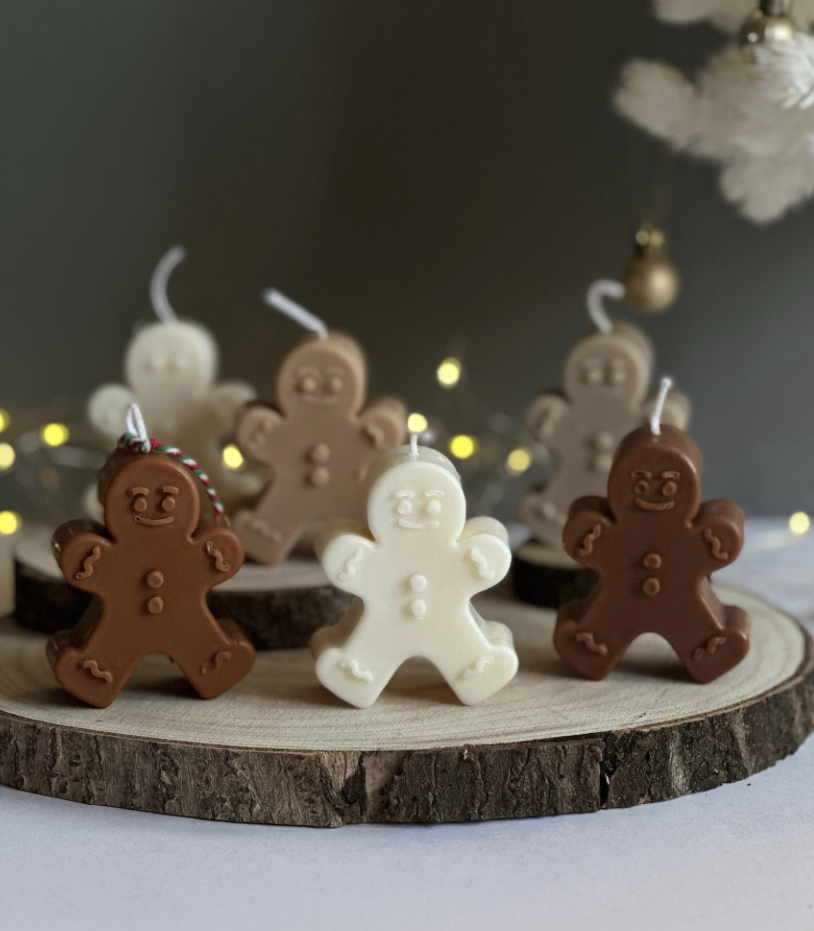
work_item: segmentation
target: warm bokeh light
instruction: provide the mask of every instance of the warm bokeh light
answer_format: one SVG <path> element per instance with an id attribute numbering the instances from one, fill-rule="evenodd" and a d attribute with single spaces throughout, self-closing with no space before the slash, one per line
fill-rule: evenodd
<path id="1" fill-rule="evenodd" d="M 414 412 L 409 415 L 407 422 L 407 427 L 409 432 L 418 434 L 424 432 L 428 426 L 427 418 L 421 413 Z"/>
<path id="2" fill-rule="evenodd" d="M 9 469 L 13 464 L 15 460 L 15 452 L 12 446 L 7 443 L 0 443 L 0 472 Z"/>
<path id="3" fill-rule="evenodd" d="M 2 511 L 0 514 L 0 535 L 10 535 L 19 530 L 22 525 L 22 520 L 19 514 L 11 511 Z"/>
<path id="4" fill-rule="evenodd" d="M 521 474 L 527 470 L 532 463 L 533 459 L 531 452 L 527 447 L 517 447 L 509 453 L 506 462 L 506 469 L 512 475 L 516 476 Z"/>
<path id="5" fill-rule="evenodd" d="M 460 361 L 456 358 L 452 357 L 448 357 L 441 362 L 437 370 L 437 378 L 440 385 L 446 388 L 452 388 L 456 386 L 460 380 L 462 368 Z"/>
<path id="6" fill-rule="evenodd" d="M 9 426 L 10 422 L 10 416 L 7 410 L 0 408 L 0 433 L 4 430 Z"/>
<path id="7" fill-rule="evenodd" d="M 806 513 L 801 511 L 793 514 L 789 520 L 789 528 L 793 534 L 804 534 L 809 531 L 811 523 L 810 517 Z"/>
<path id="8" fill-rule="evenodd" d="M 456 435 L 449 442 L 449 450 L 453 456 L 459 459 L 466 459 L 472 456 L 477 450 L 477 441 L 474 437 L 467 435 Z"/>
<path id="9" fill-rule="evenodd" d="M 243 456 L 238 447 L 234 444 L 228 444 L 223 450 L 222 456 L 224 464 L 228 469 L 238 470 L 243 467 L 245 461 Z"/>
<path id="10" fill-rule="evenodd" d="M 42 440 L 47 446 L 56 447 L 62 445 L 69 439 L 70 433 L 68 427 L 60 423 L 51 423 L 46 425 L 41 429 L 40 434 Z"/>

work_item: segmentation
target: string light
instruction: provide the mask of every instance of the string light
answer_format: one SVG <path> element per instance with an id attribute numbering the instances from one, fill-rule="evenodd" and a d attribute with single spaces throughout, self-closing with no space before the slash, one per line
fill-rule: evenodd
<path id="1" fill-rule="evenodd" d="M 0 443 L 0 471 L 4 471 L 10 468 L 14 463 L 16 456 L 14 449 L 9 443 Z"/>
<path id="2" fill-rule="evenodd" d="M 449 451 L 455 457 L 462 460 L 470 458 L 477 450 L 478 446 L 478 441 L 472 436 L 460 434 L 451 438 L 449 442 Z"/>
<path id="3" fill-rule="evenodd" d="M 245 462 L 244 458 L 238 447 L 234 444 L 229 444 L 223 449 L 222 456 L 223 462 L 226 467 L 233 470 L 238 470 L 242 468 Z"/>
<path id="4" fill-rule="evenodd" d="M 517 447 L 510 452 L 506 460 L 506 470 L 510 475 L 517 476 L 523 473 L 531 466 L 533 459 L 531 452 L 527 447 Z"/>
<path id="5" fill-rule="evenodd" d="M 807 533 L 809 531 L 811 523 L 810 517 L 804 512 L 800 511 L 793 514 L 789 520 L 789 528 L 792 533 L 800 535 Z"/>
<path id="6" fill-rule="evenodd" d="M 419 434 L 427 430 L 428 426 L 428 420 L 422 413 L 414 412 L 409 415 L 407 422 L 407 427 L 409 432 Z"/>
<path id="7" fill-rule="evenodd" d="M 460 379 L 462 370 L 461 362 L 455 357 L 448 357 L 443 360 L 438 367 L 436 373 L 437 379 L 440 385 L 445 388 L 454 388 L 458 383 Z"/>
<path id="8" fill-rule="evenodd" d="M 46 425 L 41 429 L 40 434 L 42 440 L 47 446 L 56 447 L 63 445 L 70 438 L 70 432 L 67 426 L 61 423 L 51 423 Z"/>
<path id="9" fill-rule="evenodd" d="M 0 535 L 10 535 L 15 533 L 22 525 L 22 520 L 19 514 L 11 511 L 2 511 L 0 514 Z"/>
<path id="10" fill-rule="evenodd" d="M 9 426 L 10 422 L 10 416 L 7 410 L 0 408 L 0 433 L 4 430 Z"/>

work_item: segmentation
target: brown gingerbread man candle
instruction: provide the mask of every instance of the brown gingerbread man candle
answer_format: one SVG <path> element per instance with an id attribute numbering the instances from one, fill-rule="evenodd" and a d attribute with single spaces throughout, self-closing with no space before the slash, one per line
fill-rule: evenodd
<path id="1" fill-rule="evenodd" d="M 245 456 L 267 463 L 273 470 L 271 485 L 253 509 L 237 513 L 234 524 L 252 558 L 272 565 L 284 559 L 310 524 L 330 518 L 348 518 L 361 522 L 365 516 L 365 479 L 372 464 L 384 452 L 401 444 L 406 436 L 406 408 L 395 398 L 384 398 L 365 403 L 366 367 L 360 347 L 350 337 L 328 330 L 322 322 L 274 290 L 263 295 L 267 301 L 314 330 L 291 349 L 282 362 L 277 379 L 277 408 L 262 404 L 249 405 L 238 423 L 237 440 Z"/>
<path id="2" fill-rule="evenodd" d="M 53 545 L 61 571 L 69 583 L 98 597 L 75 629 L 57 634 L 48 644 L 48 656 L 58 681 L 70 694 L 95 707 L 106 707 L 113 701 L 140 659 L 151 653 L 164 653 L 174 661 L 201 697 L 215 698 L 242 679 L 254 664 L 254 649 L 233 620 L 215 620 L 205 603 L 208 590 L 236 574 L 245 556 L 240 538 L 229 528 L 216 494 L 196 463 L 172 447 L 162 446 L 142 433 L 138 435 L 126 434 L 100 474 L 100 498 L 104 503 L 104 527 L 85 519 L 66 522 L 54 534 Z M 213 504 L 208 514 L 201 515 L 201 499 L 205 494 Z"/>
<path id="3" fill-rule="evenodd" d="M 564 549 L 579 563 L 600 573 L 600 581 L 588 598 L 564 604 L 559 611 L 554 638 L 555 648 L 570 665 L 591 679 L 602 679 L 612 670 L 634 638 L 647 631 L 659 634 L 669 642 L 694 680 L 704 683 L 714 680 L 738 664 L 748 652 L 748 616 L 740 607 L 722 604 L 711 587 L 710 573 L 735 561 L 743 545 L 744 513 L 736 503 L 722 499 L 699 503 L 702 456 L 695 442 L 679 429 L 658 424 L 658 403 L 651 423 L 628 434 L 619 446 L 608 481 L 608 497 L 582 497 L 573 503 L 563 534 Z M 665 396 L 670 379 L 663 380 L 660 398 Z"/>

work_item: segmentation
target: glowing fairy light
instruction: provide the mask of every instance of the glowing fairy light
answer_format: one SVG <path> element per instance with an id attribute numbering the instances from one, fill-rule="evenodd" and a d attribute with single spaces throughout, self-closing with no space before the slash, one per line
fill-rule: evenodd
<path id="1" fill-rule="evenodd" d="M 14 449 L 9 443 L 0 443 L 0 471 L 4 471 L 10 468 L 14 463 L 16 456 Z"/>
<path id="2" fill-rule="evenodd" d="M 804 512 L 800 511 L 793 514 L 789 520 L 789 528 L 792 533 L 800 535 L 807 533 L 809 531 L 811 523 L 810 517 Z"/>
<path id="3" fill-rule="evenodd" d="M 19 514 L 11 511 L 2 511 L 0 514 L 0 535 L 11 535 L 18 531 L 22 525 L 22 520 Z"/>
<path id="4" fill-rule="evenodd" d="M 470 458 L 477 450 L 479 444 L 474 437 L 467 435 L 456 435 L 449 440 L 449 451 L 455 457 L 462 460 Z"/>
<path id="5" fill-rule="evenodd" d="M 243 456 L 238 447 L 234 444 L 229 444 L 223 449 L 222 456 L 223 462 L 226 467 L 233 470 L 238 470 L 242 468 L 245 461 Z"/>
<path id="6" fill-rule="evenodd" d="M 409 432 L 419 434 L 427 430 L 428 426 L 428 420 L 423 414 L 416 412 L 409 414 L 407 422 L 407 427 Z"/>
<path id="7" fill-rule="evenodd" d="M 531 466 L 533 459 L 532 455 L 529 449 L 525 447 L 517 447 L 510 452 L 506 460 L 506 469 L 508 473 L 514 476 L 522 474 Z"/>
<path id="8" fill-rule="evenodd" d="M 41 429 L 40 434 L 42 440 L 47 446 L 56 447 L 63 445 L 70 438 L 70 431 L 66 425 L 59 423 L 51 423 L 46 425 Z"/>
<path id="9" fill-rule="evenodd" d="M 462 370 L 461 362 L 455 357 L 448 357 L 443 360 L 438 367 L 436 373 L 437 379 L 440 385 L 445 388 L 454 388 L 458 383 L 460 379 Z"/>
<path id="10" fill-rule="evenodd" d="M 0 408 L 0 432 L 4 431 L 9 425 L 11 419 L 9 414 L 7 410 Z"/>

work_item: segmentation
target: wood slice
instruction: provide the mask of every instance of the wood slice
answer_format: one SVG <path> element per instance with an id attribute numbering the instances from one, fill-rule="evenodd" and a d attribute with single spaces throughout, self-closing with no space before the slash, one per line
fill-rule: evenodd
<path id="1" fill-rule="evenodd" d="M 595 571 L 580 566 L 563 551 L 531 541 L 517 549 L 514 555 L 513 568 L 513 585 L 516 598 L 527 603 L 555 609 L 568 601 L 584 597 L 593 589 L 599 578 Z"/>
<path id="2" fill-rule="evenodd" d="M 245 564 L 236 575 L 212 591 L 208 600 L 215 617 L 230 617 L 238 622 L 258 649 L 292 648 L 306 646 L 313 632 L 320 627 L 334 623 L 342 616 L 352 597 L 331 585 L 317 560 L 313 558 L 291 558 L 276 566 Z M 38 528 L 28 533 L 18 542 L 15 552 L 15 617 L 24 627 L 50 634 L 76 625 L 91 602 L 92 596 L 69 585 L 60 573 L 52 552 L 50 528 Z"/>
<path id="3" fill-rule="evenodd" d="M 424 822 L 469 821 L 593 811 L 668 799 L 748 777 L 795 750 L 814 727 L 814 662 L 810 638 L 793 619 L 748 594 L 725 590 L 724 600 L 744 606 L 752 615 L 752 648 L 744 662 L 708 686 L 691 683 L 663 639 L 649 634 L 637 639 L 623 663 L 602 683 L 579 679 L 558 658 L 551 645 L 554 614 L 494 596 L 477 599 L 482 615 L 511 624 L 522 664 L 516 680 L 482 706 L 461 706 L 431 666 L 417 659 L 404 665 L 374 707 L 362 711 L 345 705 L 319 686 L 306 650 L 260 653 L 252 673 L 232 691 L 211 703 L 195 698 L 164 656 L 147 657 L 112 707 L 100 710 L 82 706 L 56 686 L 44 653 L 44 637 L 7 621 L 0 623 L 0 783 L 40 794 L 81 802 L 226 821 L 321 826 L 360 822 Z"/>

